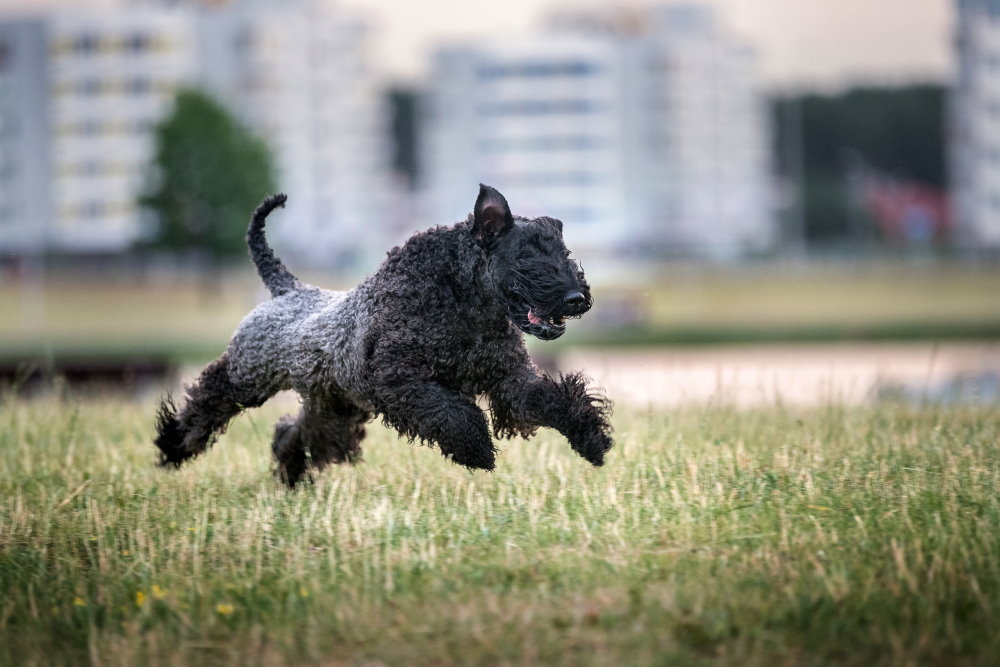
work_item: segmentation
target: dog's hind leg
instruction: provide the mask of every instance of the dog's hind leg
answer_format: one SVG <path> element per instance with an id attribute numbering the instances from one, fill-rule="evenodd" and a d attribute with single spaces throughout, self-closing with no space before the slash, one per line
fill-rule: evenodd
<path id="1" fill-rule="evenodd" d="M 318 409 L 311 413 L 306 435 L 313 464 L 318 468 L 322 468 L 331 463 L 354 463 L 360 461 L 362 454 L 360 444 L 365 436 L 365 424 L 373 417 L 370 413 L 350 402 L 338 399 L 324 402 L 322 409 Z"/>
<path id="2" fill-rule="evenodd" d="M 319 470 L 331 463 L 354 463 L 361 459 L 360 444 L 365 434 L 365 425 L 371 418 L 371 414 L 350 402 L 340 398 L 326 397 L 322 399 L 308 399 L 299 415 L 295 419 L 288 415 L 276 424 L 273 450 L 278 465 L 277 474 L 286 485 L 293 486 L 302 478 L 310 464 Z"/>
<path id="3" fill-rule="evenodd" d="M 299 436 L 297 425 L 298 420 L 289 414 L 279 420 L 275 427 L 272 449 L 277 462 L 277 468 L 276 472 L 280 480 L 289 487 L 294 487 L 300 480 L 305 473 L 308 467 L 306 447 Z"/>
<path id="4" fill-rule="evenodd" d="M 225 429 L 231 419 L 245 408 L 259 406 L 273 393 L 241 387 L 233 383 L 228 373 L 228 357 L 224 355 L 205 368 L 195 383 L 186 388 L 186 400 L 179 412 L 169 398 L 162 402 L 157 417 L 157 436 L 154 442 L 160 451 L 159 465 L 165 467 L 179 467 L 183 462 L 204 452 Z"/>

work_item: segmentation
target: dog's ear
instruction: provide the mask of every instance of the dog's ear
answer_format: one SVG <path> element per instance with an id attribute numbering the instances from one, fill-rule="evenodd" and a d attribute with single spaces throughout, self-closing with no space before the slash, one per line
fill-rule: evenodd
<path id="1" fill-rule="evenodd" d="M 513 227 L 514 221 L 507 202 L 500 192 L 489 186 L 480 183 L 479 193 L 474 209 L 472 235 L 483 247 L 490 248 L 505 234 Z"/>

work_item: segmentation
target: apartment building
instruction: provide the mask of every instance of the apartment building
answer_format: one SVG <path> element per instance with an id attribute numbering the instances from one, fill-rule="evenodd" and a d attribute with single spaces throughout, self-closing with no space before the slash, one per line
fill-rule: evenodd
<path id="1" fill-rule="evenodd" d="M 951 183 L 957 243 L 968 250 L 1000 251 L 1000 0 L 958 0 L 957 5 L 957 30 L 955 42 L 957 54 L 957 70 L 950 100 L 950 133 Z"/>
<path id="2" fill-rule="evenodd" d="M 351 248 L 377 244 L 391 150 L 385 128 L 388 121 L 366 52 L 369 27 L 356 17 L 317 0 L 238 0 L 222 3 L 137 3 L 101 10 L 53 10 L 25 19 L 0 20 L 0 119 L 7 119 L 1 134 L 0 193 L 22 194 L 0 200 L 0 251 L 27 247 L 66 253 L 103 253 L 123 251 L 148 232 L 135 202 L 150 175 L 148 167 L 153 154 L 153 127 L 169 112 L 177 88 L 197 85 L 214 94 L 269 143 L 276 155 L 281 187 L 290 193 L 290 204 L 274 225 L 275 242 L 307 263 L 326 265 Z"/>
<path id="3" fill-rule="evenodd" d="M 32 19 L 19 19 L 0 23 L 0 250 L 7 249 L 22 252 L 36 252 L 47 247 L 51 214 L 51 170 L 50 131 L 47 112 L 48 90 L 48 73 L 44 65 L 47 46 L 43 22 Z"/>
<path id="4" fill-rule="evenodd" d="M 426 124 L 422 149 L 425 203 L 433 216 L 452 220 L 468 211 L 468 195 L 458 187 L 471 176 L 500 187 L 522 213 L 563 217 L 573 243 L 609 254 L 731 256 L 768 250 L 774 242 L 776 231 L 769 198 L 768 130 L 763 99 L 754 82 L 753 52 L 723 30 L 708 9 L 692 6 L 666 6 L 636 12 L 617 9 L 556 14 L 543 31 L 529 37 L 448 47 L 436 53 L 426 99 Z"/>

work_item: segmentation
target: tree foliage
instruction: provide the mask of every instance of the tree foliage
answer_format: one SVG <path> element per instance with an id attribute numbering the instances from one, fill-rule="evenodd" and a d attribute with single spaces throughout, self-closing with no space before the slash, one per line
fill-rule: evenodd
<path id="1" fill-rule="evenodd" d="M 846 185 L 849 169 L 859 166 L 902 179 L 940 188 L 946 185 L 946 161 L 945 120 L 946 90 L 942 85 L 922 84 L 899 87 L 859 87 L 834 95 L 807 94 L 775 100 L 774 110 L 776 153 L 780 160 L 789 156 L 787 142 L 791 140 L 790 133 L 800 133 L 802 181 L 807 236 L 814 241 L 834 240 L 852 234 L 851 205 Z M 801 128 L 789 128 L 791 104 L 798 105 Z M 781 167 L 785 174 L 794 177 L 795 166 L 786 164 Z"/>
<path id="2" fill-rule="evenodd" d="M 198 252 L 206 255 L 214 262 L 245 253 L 244 236 L 251 213 L 262 198 L 276 190 L 274 161 L 267 145 L 244 126 L 222 105 L 203 92 L 193 89 L 178 91 L 173 112 L 155 127 L 155 150 L 151 183 L 139 202 L 154 213 L 158 223 L 150 245 L 176 252 Z"/>
<path id="3" fill-rule="evenodd" d="M 855 151 L 872 167 L 904 179 L 943 188 L 946 179 L 945 152 L 945 89 L 938 85 L 915 85 L 898 88 L 856 88 L 835 96 L 808 95 L 802 98 L 804 166 L 811 175 L 842 174 L 846 151 Z"/>

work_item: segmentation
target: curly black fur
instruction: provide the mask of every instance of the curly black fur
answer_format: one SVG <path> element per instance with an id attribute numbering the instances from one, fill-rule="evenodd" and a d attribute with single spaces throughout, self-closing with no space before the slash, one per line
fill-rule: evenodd
<path id="1" fill-rule="evenodd" d="M 356 463 L 362 459 L 360 444 L 365 434 L 365 424 L 373 417 L 370 413 L 360 409 L 349 402 L 326 397 L 326 400 L 308 400 L 297 417 L 285 416 L 276 425 L 272 447 L 278 466 L 277 471 L 280 479 L 289 486 L 295 486 L 306 472 L 310 463 L 319 470 L 331 463 Z"/>
<path id="2" fill-rule="evenodd" d="M 198 456 L 208 449 L 233 417 L 247 407 L 255 407 L 261 405 L 267 397 L 257 395 L 243 387 L 234 384 L 228 375 L 228 355 L 224 355 L 204 368 L 196 383 L 186 388 L 186 401 L 184 407 L 178 412 L 170 396 L 162 401 L 157 414 L 157 436 L 154 442 L 160 450 L 159 466 L 177 468 L 188 459 Z"/>
<path id="3" fill-rule="evenodd" d="M 282 419 L 276 427 L 272 446 L 280 479 L 291 486 L 308 476 L 310 468 L 360 460 L 365 423 L 376 415 L 406 438 L 436 445 L 447 458 L 471 469 L 494 470 L 497 452 L 492 437 L 531 436 L 539 426 L 555 428 L 567 438 L 575 452 L 599 466 L 612 445 L 609 402 L 587 391 L 585 379 L 577 373 L 555 379 L 539 372 L 527 356 L 523 333 L 547 340 L 563 335 L 566 319 L 580 316 L 592 306 L 592 296 L 582 270 L 570 257 L 562 237 L 562 223 L 552 218 L 527 219 L 513 216 L 502 194 L 482 185 L 473 213 L 464 222 L 419 233 L 391 251 L 379 269 L 348 293 L 331 292 L 300 283 L 273 254 L 263 235 L 265 214 L 285 202 L 283 195 L 267 199 L 256 212 L 247 236 L 252 256 L 273 297 L 246 317 L 221 358 L 205 369 L 179 413 L 168 399 L 161 408 L 157 423 L 161 465 L 175 466 L 203 452 L 232 416 L 245 407 L 258 405 L 278 390 L 293 389 L 304 398 L 300 415 Z M 493 430 L 475 400 L 489 397 Z"/>
<path id="4" fill-rule="evenodd" d="M 613 445 L 610 423 L 612 405 L 606 398 L 588 392 L 585 377 L 580 373 L 563 374 L 557 381 L 545 373 L 539 376 L 526 373 L 510 379 L 494 389 L 490 394 L 494 431 L 497 437 L 510 437 L 516 435 L 531 437 L 538 425 L 554 428 L 566 437 L 575 451 L 595 466 L 603 465 L 605 455 Z"/>
<path id="5" fill-rule="evenodd" d="M 168 394 L 158 408 L 156 419 L 156 428 L 158 435 L 154 442 L 160 450 L 159 465 L 166 467 L 179 467 L 188 457 L 182 449 L 184 433 L 177 418 L 177 409 L 172 397 Z"/>

